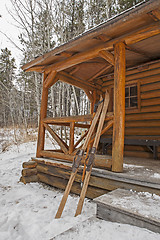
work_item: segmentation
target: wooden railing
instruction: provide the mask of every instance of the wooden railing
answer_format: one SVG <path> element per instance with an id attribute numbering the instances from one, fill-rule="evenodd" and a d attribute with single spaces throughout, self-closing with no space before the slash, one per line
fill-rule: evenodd
<path id="1" fill-rule="evenodd" d="M 44 127 L 50 134 L 59 146 L 61 148 L 58 150 L 41 150 L 39 154 L 43 157 L 49 157 L 58 159 L 62 159 L 70 161 L 73 161 L 74 155 L 75 155 L 77 151 L 82 145 L 78 148 L 77 147 L 83 140 L 86 136 L 87 135 L 90 124 L 82 122 L 91 122 L 93 118 L 93 117 L 93 114 L 85 115 L 74 116 L 64 117 L 48 118 L 44 118 L 42 123 Z M 69 134 L 69 145 L 61 138 L 58 135 L 49 125 L 66 126 L 70 127 Z M 105 120 L 106 122 L 102 131 L 101 135 L 107 131 L 113 124 L 113 112 L 108 112 L 106 115 Z M 75 132 L 75 127 L 82 128 L 86 129 L 85 133 L 79 139 L 76 143 L 74 138 Z M 94 136 L 93 134 L 91 141 L 92 143 L 94 140 Z"/>

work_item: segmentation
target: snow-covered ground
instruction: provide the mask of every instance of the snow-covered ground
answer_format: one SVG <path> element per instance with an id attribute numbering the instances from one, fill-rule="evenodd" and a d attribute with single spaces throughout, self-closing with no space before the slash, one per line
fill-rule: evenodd
<path id="1" fill-rule="evenodd" d="M 101 220 L 96 220 L 92 222 L 87 221 L 83 221 L 94 215 L 96 211 L 96 205 L 87 199 L 86 198 L 82 215 L 75 218 L 74 215 L 78 199 L 75 195 L 70 195 L 61 219 L 54 219 L 58 207 L 63 194 L 63 192 L 47 186 L 37 183 L 32 183 L 25 185 L 19 181 L 21 175 L 22 163 L 29 160 L 31 156 L 35 156 L 36 142 L 29 142 L 19 145 L 18 147 L 14 145 L 9 147 L 7 151 L 0 154 L 0 240 L 47 240 L 55 237 L 58 239 L 57 235 L 74 226 L 80 226 L 69 234 L 61 236 L 60 239 L 72 239 L 81 240 L 79 239 L 87 240 L 92 239 L 97 240 L 101 239 L 136 240 L 160 240 L 160 235 L 144 229 L 128 225 L 108 222 Z"/>

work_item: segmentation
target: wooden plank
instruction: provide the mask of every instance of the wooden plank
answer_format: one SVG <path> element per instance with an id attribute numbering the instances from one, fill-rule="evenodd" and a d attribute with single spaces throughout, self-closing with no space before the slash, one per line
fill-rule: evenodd
<path id="1" fill-rule="evenodd" d="M 51 87 L 52 85 L 56 83 L 58 79 L 56 77 L 57 72 L 55 71 L 51 71 L 46 78 L 44 83 L 44 87 L 47 88 Z"/>
<path id="2" fill-rule="evenodd" d="M 125 44 L 121 42 L 115 45 L 115 58 L 114 79 L 114 90 L 115 88 L 114 95 L 114 122 L 113 133 L 112 154 L 112 171 L 117 172 L 122 172 L 123 170 L 123 159 L 124 139 L 125 119 Z"/>
<path id="3" fill-rule="evenodd" d="M 42 156 L 40 155 L 40 151 L 44 149 L 45 133 L 45 129 L 43 123 L 44 118 L 46 118 L 47 112 L 48 96 L 48 89 L 44 87 L 44 82 L 46 78 L 46 74 L 44 72 L 43 79 L 43 83 L 42 96 L 41 103 L 40 118 L 39 123 L 38 136 L 37 147 L 37 151 L 36 156 L 38 157 Z"/>
<path id="4" fill-rule="evenodd" d="M 99 56 L 106 60 L 108 62 L 112 65 L 114 66 L 114 57 L 112 53 L 108 51 L 104 50 L 103 50 L 99 52 Z"/>
<path id="5" fill-rule="evenodd" d="M 69 154 L 71 154 L 73 152 L 74 148 L 74 130 L 75 124 L 76 123 L 72 122 L 70 124 L 70 137 L 69 150 Z"/>
<path id="6" fill-rule="evenodd" d="M 51 129 L 48 125 L 44 123 L 44 126 L 54 139 L 59 145 L 64 153 L 67 153 L 68 151 L 68 147 L 66 143 Z"/>
<path id="7" fill-rule="evenodd" d="M 60 122 L 53 122 L 48 124 L 52 125 L 63 126 L 68 126 L 69 127 L 70 126 L 70 122 L 62 122 L 64 123 Z M 79 123 L 75 123 L 75 127 L 80 128 L 85 128 L 83 129 L 88 128 L 86 129 L 90 128 L 90 124 L 85 124 L 81 123 L 83 124 Z"/>

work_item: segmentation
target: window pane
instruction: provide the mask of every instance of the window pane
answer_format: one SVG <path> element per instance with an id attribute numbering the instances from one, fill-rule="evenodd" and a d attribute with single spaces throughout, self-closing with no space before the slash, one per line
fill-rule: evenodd
<path id="1" fill-rule="evenodd" d="M 130 107 L 137 107 L 137 97 L 131 97 L 130 100 Z"/>
<path id="2" fill-rule="evenodd" d="M 129 95 L 129 88 L 127 86 L 125 89 L 125 97 L 128 97 Z"/>
<path id="3" fill-rule="evenodd" d="M 129 98 L 126 98 L 125 101 L 125 108 L 128 108 L 129 106 Z"/>
<path id="4" fill-rule="evenodd" d="M 131 87 L 130 88 L 130 96 L 137 96 L 137 86 L 133 86 Z"/>

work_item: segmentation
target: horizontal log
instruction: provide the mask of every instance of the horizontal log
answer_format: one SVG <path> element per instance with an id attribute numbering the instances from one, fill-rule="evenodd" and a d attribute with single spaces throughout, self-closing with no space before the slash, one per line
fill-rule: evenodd
<path id="1" fill-rule="evenodd" d="M 37 165 L 38 164 L 34 161 L 27 161 L 29 162 L 24 162 L 22 165 L 23 168 L 30 168 L 28 169 L 32 168 L 35 168 Z"/>
<path id="2" fill-rule="evenodd" d="M 85 124 L 81 123 L 83 124 L 79 123 L 75 123 L 75 127 L 82 128 L 87 128 L 87 130 L 90 126 L 90 124 Z M 48 123 L 50 124 L 60 126 L 68 126 L 69 128 L 70 124 L 71 123 L 65 123 L 55 122 L 51 122 L 53 123 Z"/>
<path id="3" fill-rule="evenodd" d="M 71 166 L 69 170 L 64 168 L 65 167 L 60 168 L 51 166 L 49 166 L 42 164 L 38 164 L 37 169 L 38 169 L 38 173 L 41 173 L 57 177 L 61 178 L 66 179 L 68 180 L 70 176 L 71 172 Z M 93 175 L 95 174 L 93 173 L 90 178 L 89 185 L 89 186 L 96 187 L 107 190 L 109 190 L 105 183 L 107 182 L 102 178 Z M 75 182 L 80 183 L 81 183 L 82 175 L 82 169 L 80 169 L 76 175 Z"/>
<path id="4" fill-rule="evenodd" d="M 159 82 L 160 73 L 160 69 L 159 67 L 157 71 L 157 69 L 150 71 L 152 70 L 148 70 L 143 73 L 142 71 L 142 73 L 136 72 L 135 74 L 126 76 L 126 82 L 135 81 L 140 81 L 141 85 L 146 84 L 154 82 Z M 110 78 L 110 76 L 107 77 L 107 76 L 103 78 L 103 82 L 104 82 L 102 86 L 102 87 L 106 87 L 110 85 L 113 85 L 113 74 Z"/>
<path id="5" fill-rule="evenodd" d="M 74 158 L 75 157 L 71 155 L 58 152 L 51 151 L 45 150 L 44 150 L 40 152 L 40 154 L 42 157 L 46 157 L 49 158 L 47 157 L 51 158 L 68 160 L 68 161 L 72 162 Z"/>
<path id="6" fill-rule="evenodd" d="M 30 176 L 22 176 L 20 179 L 20 181 L 24 183 L 24 184 L 32 182 L 38 182 L 39 180 L 37 175 L 34 175 Z"/>
<path id="7" fill-rule="evenodd" d="M 140 127 L 141 128 L 136 127 L 138 128 L 125 128 L 125 136 L 137 135 L 138 136 L 160 136 L 160 129 L 159 127 L 155 127 L 149 128 L 151 127 L 146 128 L 148 127 L 144 128 Z M 105 135 L 112 135 L 112 131 L 108 131 Z"/>
<path id="8" fill-rule="evenodd" d="M 65 189 L 68 182 L 68 180 L 66 179 L 61 178 L 49 175 L 43 173 L 39 173 L 38 176 L 39 180 L 42 182 L 57 188 L 64 189 Z M 87 193 L 86 192 L 86 197 L 93 199 L 94 198 L 104 194 L 108 192 L 108 191 L 103 189 L 97 188 L 90 186 L 88 186 Z M 71 192 L 79 195 L 81 191 L 81 188 L 80 183 L 74 182 L 72 188 L 71 187 Z"/>
<path id="9" fill-rule="evenodd" d="M 126 121 L 130 121 L 141 120 L 159 120 L 160 118 L 160 113 L 158 112 L 154 112 L 156 113 L 144 113 L 130 114 L 126 114 L 126 118 L 125 116 Z"/>
<path id="10" fill-rule="evenodd" d="M 141 99 L 145 99 L 152 98 L 160 97 L 160 90 L 159 89 L 155 91 L 144 92 L 146 93 L 141 93 Z"/>
<path id="11" fill-rule="evenodd" d="M 93 117 L 93 115 L 91 114 L 87 114 L 89 115 L 82 115 L 72 116 L 60 117 L 50 118 L 46 118 L 42 121 L 45 123 L 50 124 L 58 122 L 59 123 L 63 123 L 78 122 L 85 122 L 92 121 Z"/>
<path id="12" fill-rule="evenodd" d="M 150 84 L 148 84 L 141 86 L 141 92 L 143 92 L 155 90 L 159 89 L 160 91 L 160 81 L 158 81 L 158 82 Z"/>
<path id="13" fill-rule="evenodd" d="M 38 174 L 37 173 L 37 169 L 36 168 L 32 168 L 30 169 L 23 169 L 22 172 L 22 176 L 27 177 L 25 176 L 30 176 Z"/>
<path id="14" fill-rule="evenodd" d="M 156 105 L 160 105 L 160 98 L 154 98 L 150 99 L 143 99 L 141 102 L 141 107 L 150 106 Z"/>
<path id="15" fill-rule="evenodd" d="M 148 128 L 153 127 L 160 127 L 160 120 L 155 120 L 151 121 L 153 120 L 146 121 L 140 120 L 142 121 L 126 121 L 125 125 L 126 129 L 128 127 L 150 127 Z"/>
<path id="16" fill-rule="evenodd" d="M 141 109 L 141 113 L 148 113 L 152 114 L 154 112 L 160 112 L 160 105 L 156 105 L 158 106 L 150 106 L 142 107 Z"/>
<path id="17" fill-rule="evenodd" d="M 87 114 L 89 115 L 84 115 L 68 116 L 61 117 L 49 118 L 45 118 L 43 121 L 43 123 L 50 124 L 56 124 L 57 122 L 59 126 L 61 124 L 59 123 L 64 123 L 79 122 L 88 122 L 92 121 L 93 117 L 93 114 Z M 105 120 L 109 120 L 113 119 L 113 112 L 108 112 L 106 115 Z M 78 127 L 78 125 L 74 125 L 77 127 Z"/>
<path id="18" fill-rule="evenodd" d="M 44 151 L 46 150 L 40 152 L 41 156 L 46 157 L 57 159 L 66 160 L 70 162 L 73 162 L 74 156 L 72 155 L 66 154 L 50 151 Z M 112 160 L 111 159 L 107 159 L 107 158 L 101 155 L 97 155 L 95 156 L 94 167 L 101 168 L 103 168 L 110 169 L 112 164 Z M 84 164 L 84 157 L 81 162 L 81 164 Z"/>

